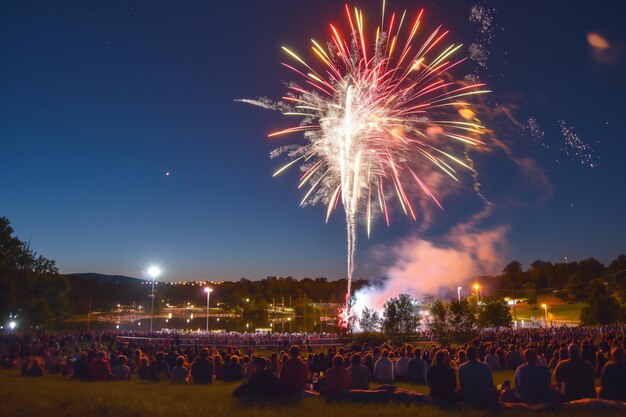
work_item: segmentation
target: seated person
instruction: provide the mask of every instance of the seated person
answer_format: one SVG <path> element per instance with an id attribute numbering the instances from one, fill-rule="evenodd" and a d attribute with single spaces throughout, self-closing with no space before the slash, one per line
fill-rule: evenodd
<path id="1" fill-rule="evenodd" d="M 233 354 L 229 360 L 227 365 L 225 366 L 223 378 L 226 381 L 232 382 L 237 381 L 241 381 L 243 376 L 243 372 L 242 367 L 239 362 L 239 358 Z"/>
<path id="2" fill-rule="evenodd" d="M 468 347 L 466 351 L 467 361 L 459 367 L 459 381 L 463 400 L 470 405 L 484 407 L 490 406 L 494 404 L 496 399 L 491 368 L 485 363 L 478 361 L 477 348 L 473 345 Z"/>
<path id="3" fill-rule="evenodd" d="M 119 355 L 117 358 L 117 364 L 113 367 L 112 372 L 113 379 L 119 381 L 124 381 L 130 379 L 130 368 L 126 364 L 128 358 L 124 355 Z"/>
<path id="4" fill-rule="evenodd" d="M 426 361 L 422 357 L 422 353 L 420 348 L 416 348 L 414 352 L 414 358 L 411 359 L 408 364 L 408 369 L 409 381 L 414 384 L 423 385 L 427 384 L 426 375 L 428 367 Z"/>
<path id="5" fill-rule="evenodd" d="M 237 397 L 253 398 L 270 399 L 279 397 L 281 393 L 278 380 L 274 373 L 267 369 L 267 360 L 261 356 L 257 356 L 253 360 L 255 367 L 254 373 L 250 377 L 247 383 L 244 383 L 238 387 L 233 391 L 233 395 Z"/>
<path id="6" fill-rule="evenodd" d="M 456 391 L 457 382 L 456 373 L 449 363 L 449 356 L 447 350 L 438 350 L 434 358 L 433 363 L 428 369 L 427 374 L 427 382 L 430 389 L 429 395 L 434 399 L 446 401 L 458 401 L 459 397 Z"/>
<path id="7" fill-rule="evenodd" d="M 149 368 L 150 380 L 154 382 L 158 382 L 162 379 L 165 380 L 171 380 L 171 372 L 169 366 L 165 361 L 165 356 L 163 352 L 157 352 L 155 356 L 155 361 L 150 364 Z"/>
<path id="8" fill-rule="evenodd" d="M 551 380 L 551 372 L 548 368 L 539 364 L 537 352 L 533 349 L 526 349 L 523 353 L 525 364 L 519 366 L 515 373 L 515 388 L 519 396 L 520 402 L 534 404 L 548 402 L 552 400 Z"/>
<path id="9" fill-rule="evenodd" d="M 300 353 L 300 349 L 297 345 L 293 345 L 289 350 L 289 359 L 281 366 L 280 373 L 279 383 L 285 395 L 290 396 L 294 396 L 303 395 L 307 387 L 308 369 L 307 365 L 299 358 Z"/>
<path id="10" fill-rule="evenodd" d="M 148 380 L 150 375 L 149 372 L 149 362 L 147 357 L 141 357 L 140 361 L 140 365 L 137 369 L 137 374 L 140 380 Z"/>
<path id="11" fill-rule="evenodd" d="M 176 359 L 174 368 L 172 370 L 172 382 L 177 383 L 186 384 L 189 376 L 189 372 L 185 366 L 185 358 L 182 356 L 180 356 Z"/>
<path id="12" fill-rule="evenodd" d="M 589 362 L 581 359 L 581 354 L 579 345 L 573 343 L 568 346 L 569 359 L 563 360 L 559 362 L 555 370 L 555 377 L 556 381 L 559 385 L 561 395 L 563 401 L 571 401 L 586 398 L 596 398 L 595 383 L 595 371 L 593 365 Z"/>
<path id="13" fill-rule="evenodd" d="M 214 372 L 214 368 L 213 359 L 209 357 L 209 351 L 207 348 L 203 348 L 200 352 L 200 355 L 195 359 L 193 364 L 191 368 L 191 373 L 193 380 L 193 384 L 209 384 L 213 382 Z"/>
<path id="14" fill-rule="evenodd" d="M 370 379 L 371 381 L 371 375 L 367 366 L 361 365 L 361 354 L 355 352 L 351 357 L 350 361 L 351 365 L 348 369 L 350 375 L 351 383 L 350 389 L 369 389 Z"/>
<path id="15" fill-rule="evenodd" d="M 325 384 L 324 393 L 328 395 L 338 394 L 350 390 L 351 382 L 350 374 L 344 365 L 344 358 L 340 355 L 335 355 L 333 359 L 333 366 L 326 371 L 325 378 Z"/>
<path id="16" fill-rule="evenodd" d="M 624 350 L 616 346 L 611 351 L 611 356 L 610 361 L 605 364 L 602 370 L 601 377 L 601 389 L 599 394 L 600 398 L 611 400 L 626 401 L 626 362 L 624 359 Z"/>
<path id="17" fill-rule="evenodd" d="M 105 381 L 110 379 L 111 375 L 111 369 L 108 361 L 106 357 L 106 353 L 103 351 L 99 351 L 97 357 L 89 363 L 90 376 L 92 380 L 101 381 Z"/>

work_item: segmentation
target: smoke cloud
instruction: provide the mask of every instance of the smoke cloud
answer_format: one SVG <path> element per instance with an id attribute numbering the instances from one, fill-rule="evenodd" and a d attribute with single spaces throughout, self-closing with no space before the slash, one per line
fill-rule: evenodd
<path id="1" fill-rule="evenodd" d="M 457 286 L 462 286 L 462 295 L 466 296 L 471 289 L 468 284 L 473 278 L 483 275 L 495 275 L 501 271 L 509 253 L 506 238 L 509 226 L 499 226 L 484 230 L 478 230 L 471 222 L 456 226 L 441 242 L 433 242 L 413 237 L 405 239 L 391 249 L 374 248 L 374 256 L 394 260 L 382 269 L 380 274 L 387 278 L 383 285 L 359 290 L 356 294 L 355 312 L 360 313 L 365 306 L 380 310 L 389 298 L 396 297 L 402 292 L 418 299 L 426 295 L 439 296 L 456 292 Z"/>

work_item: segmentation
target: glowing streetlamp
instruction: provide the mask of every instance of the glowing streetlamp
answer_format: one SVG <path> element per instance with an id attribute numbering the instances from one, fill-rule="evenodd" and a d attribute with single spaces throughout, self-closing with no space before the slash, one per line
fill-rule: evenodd
<path id="1" fill-rule="evenodd" d="M 153 330 L 154 304 L 154 299 L 155 279 L 161 274 L 161 270 L 159 267 L 155 266 L 151 266 L 148 270 L 148 275 L 152 278 L 152 282 L 151 305 L 151 309 L 150 328 L 150 332 L 154 331 Z"/>
<path id="2" fill-rule="evenodd" d="M 548 316 L 547 303 L 546 305 L 545 303 L 540 306 L 543 308 L 544 308 L 545 316 L 546 325 L 548 321 Z"/>
<path id="3" fill-rule="evenodd" d="M 461 300 L 461 288 L 463 288 L 459 286 L 460 287 L 457 287 L 458 299 L 459 303 Z"/>
<path id="4" fill-rule="evenodd" d="M 478 283 L 474 284 L 473 288 L 474 288 L 476 292 L 476 296 L 477 302 L 478 304 L 479 298 L 479 291 L 480 287 Z"/>
<path id="5" fill-rule="evenodd" d="M 208 334 L 209 330 L 209 308 L 210 294 L 212 290 L 211 288 L 207 287 L 205 287 L 204 290 L 207 295 L 206 315 L 206 331 Z"/>
<path id="6" fill-rule="evenodd" d="M 292 332 L 291 317 L 288 317 L 287 320 L 289 323 L 289 333 L 291 334 Z"/>

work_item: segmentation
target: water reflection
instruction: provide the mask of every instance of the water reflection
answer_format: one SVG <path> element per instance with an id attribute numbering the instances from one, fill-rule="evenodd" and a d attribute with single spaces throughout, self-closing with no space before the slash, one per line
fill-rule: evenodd
<path id="1" fill-rule="evenodd" d="M 239 332 L 254 332 L 258 330 L 265 329 L 271 332 L 287 332 L 291 333 L 312 332 L 331 332 L 336 331 L 335 320 L 331 318 L 325 318 L 321 320 L 317 317 L 289 316 L 272 316 L 268 315 L 256 316 L 245 316 L 229 314 L 210 314 L 209 321 L 209 330 L 213 331 L 220 330 L 228 332 L 234 331 Z M 147 331 L 150 327 L 150 316 L 145 314 L 92 314 L 89 320 L 74 321 L 65 323 L 63 327 L 68 330 L 84 330 L 88 328 L 92 330 Z M 153 319 L 153 327 L 156 332 L 163 329 L 192 331 L 205 330 L 207 325 L 206 313 L 193 313 L 175 316 L 171 313 L 157 315 Z"/>

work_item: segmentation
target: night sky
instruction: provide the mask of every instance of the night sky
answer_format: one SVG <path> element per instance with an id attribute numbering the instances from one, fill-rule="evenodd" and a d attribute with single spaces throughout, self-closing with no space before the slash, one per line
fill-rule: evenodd
<path id="1" fill-rule="evenodd" d="M 161 264 L 166 279 L 229 279 L 279 276 L 339 278 L 345 276 L 345 225 L 339 210 L 326 225 L 324 207 L 300 208 L 296 172 L 275 178 L 270 177 L 280 163 L 267 157 L 276 144 L 267 140 L 266 133 L 289 124 L 281 115 L 234 101 L 245 96 L 279 98 L 294 75 L 279 64 L 287 59 L 279 47 L 286 44 L 309 58 L 308 39 L 329 40 L 328 22 L 344 27 L 343 1 L 272 1 L 97 2 L 3 1 L 0 6 L 0 215 L 8 217 L 17 235 L 39 253 L 56 260 L 61 272 L 98 272 L 142 277 L 148 264 Z M 426 10 L 426 25 L 442 24 L 451 31 L 451 40 L 469 45 L 477 42 L 490 52 L 481 62 L 469 60 L 454 75 L 477 74 L 493 91 L 488 104 L 509 110 L 513 118 L 499 117 L 491 126 L 517 159 L 533 162 L 532 174 L 513 168 L 511 160 L 495 154 L 478 164 L 485 196 L 493 203 L 493 213 L 479 225 L 479 230 L 505 230 L 496 237 L 505 254 L 502 265 L 516 258 L 526 266 L 536 258 L 560 262 L 593 256 L 606 263 L 626 250 L 625 185 L 626 1 L 495 1 L 485 2 L 388 0 L 388 10 Z M 393 249 L 417 238 L 446 249 L 451 231 L 481 210 L 470 188 L 446 200 L 428 225 L 405 220 L 396 206 L 390 230 L 378 220 L 371 239 L 359 238 L 357 276 L 370 277 L 383 274 L 385 265 L 394 264 Z M 478 4 L 490 13 L 492 25 L 485 31 L 469 19 L 471 7 Z M 379 1 L 352 2 L 365 9 L 370 31 L 379 19 Z M 588 147 L 577 153 L 564 139 L 573 133 Z"/>

